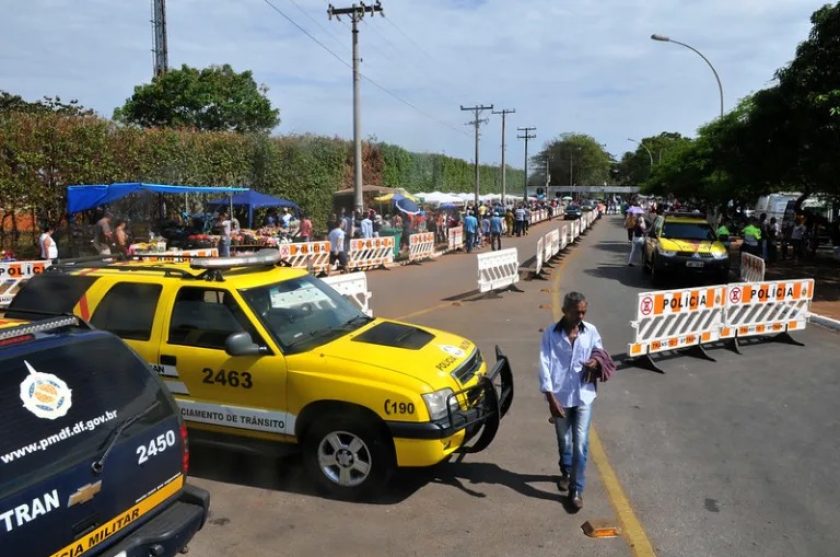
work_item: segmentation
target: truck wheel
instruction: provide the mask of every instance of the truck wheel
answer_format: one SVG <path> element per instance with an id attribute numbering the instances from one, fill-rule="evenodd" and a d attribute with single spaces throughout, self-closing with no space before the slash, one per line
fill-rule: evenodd
<path id="1" fill-rule="evenodd" d="M 306 470 L 320 491 L 337 498 L 354 500 L 374 495 L 383 488 L 395 469 L 395 460 L 391 443 L 374 423 L 359 417 L 332 417 L 317 421 L 305 435 L 303 461 Z"/>

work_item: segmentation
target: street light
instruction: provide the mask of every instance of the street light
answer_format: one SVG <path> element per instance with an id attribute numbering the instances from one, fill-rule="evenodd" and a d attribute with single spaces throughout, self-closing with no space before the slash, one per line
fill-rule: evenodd
<path id="1" fill-rule="evenodd" d="M 627 138 L 628 141 L 636 143 L 640 145 L 648 154 L 650 159 L 650 163 L 651 169 L 652 170 L 654 163 L 652 153 L 644 144 L 643 141 L 639 141 L 632 138 Z M 661 151 L 660 154 L 661 156 Z"/>
<path id="2" fill-rule="evenodd" d="M 723 117 L 724 113 L 724 103 L 722 83 L 716 70 L 709 60 L 697 49 L 687 44 L 674 40 L 667 36 L 658 34 L 652 34 L 650 38 L 655 41 L 675 43 L 691 50 L 701 57 L 709 66 L 713 73 L 718 85 L 720 97 L 720 116 Z"/>

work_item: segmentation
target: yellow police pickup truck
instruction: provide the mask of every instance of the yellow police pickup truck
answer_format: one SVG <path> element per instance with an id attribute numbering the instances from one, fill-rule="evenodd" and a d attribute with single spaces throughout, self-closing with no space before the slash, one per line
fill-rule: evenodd
<path id="1" fill-rule="evenodd" d="M 303 270 L 281 267 L 276 251 L 243 257 L 193 259 L 191 263 L 152 263 L 140 261 L 59 264 L 28 282 L 11 302 L 10 315 L 29 312 L 72 313 L 120 337 L 153 366 L 173 394 L 190 429 L 191 440 L 264 453 L 291 444 L 302 447 L 304 467 L 320 488 L 332 496 L 352 499 L 372 494 L 385 484 L 395 468 L 434 465 L 456 452 L 476 452 L 488 447 L 513 399 L 513 378 L 507 358 L 496 348 L 496 363 L 490 367 L 472 341 L 444 331 L 367 316 L 329 286 Z"/>

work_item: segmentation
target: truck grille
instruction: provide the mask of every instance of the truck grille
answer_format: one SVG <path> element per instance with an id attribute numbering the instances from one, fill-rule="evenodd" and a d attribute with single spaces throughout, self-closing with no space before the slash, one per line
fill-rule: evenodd
<path id="1" fill-rule="evenodd" d="M 477 348 L 474 352 L 461 366 L 451 373 L 454 378 L 463 384 L 467 383 L 479 370 L 483 361 L 480 351 Z"/>

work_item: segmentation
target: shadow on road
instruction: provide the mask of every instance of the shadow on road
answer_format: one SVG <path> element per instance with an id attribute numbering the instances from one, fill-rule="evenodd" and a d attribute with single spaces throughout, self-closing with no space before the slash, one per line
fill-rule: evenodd
<path id="1" fill-rule="evenodd" d="M 546 491 L 534 487 L 531 483 L 548 483 L 554 486 L 558 476 L 539 474 L 522 474 L 507 470 L 493 463 L 475 462 L 446 462 L 438 465 L 430 470 L 432 476 L 429 481 L 454 487 L 473 497 L 483 498 L 487 495 L 473 487 L 483 484 L 504 486 L 524 496 L 539 499 L 555 501 L 561 496 L 556 490 Z"/>
<path id="2" fill-rule="evenodd" d="M 585 273 L 594 277 L 603 278 L 617 281 L 624 285 L 636 288 L 650 288 L 650 279 L 644 274 L 639 266 L 631 267 L 627 265 L 602 265 L 592 269 L 584 269 Z"/>

